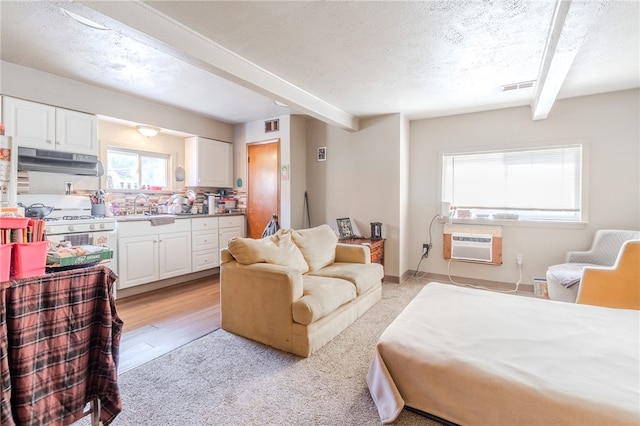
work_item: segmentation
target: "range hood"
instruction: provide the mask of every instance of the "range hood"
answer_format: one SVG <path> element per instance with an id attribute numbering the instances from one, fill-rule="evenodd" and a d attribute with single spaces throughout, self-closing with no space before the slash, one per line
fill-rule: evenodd
<path id="1" fill-rule="evenodd" d="M 18 147 L 18 170 L 24 170 L 77 175 L 90 176 L 98 176 L 98 160 L 97 156 L 84 154 L 80 154 L 24 147 Z"/>

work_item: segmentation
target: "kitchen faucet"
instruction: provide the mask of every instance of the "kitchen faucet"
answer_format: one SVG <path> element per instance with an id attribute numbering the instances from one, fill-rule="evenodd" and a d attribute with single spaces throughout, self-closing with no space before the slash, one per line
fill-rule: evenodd
<path id="1" fill-rule="evenodd" d="M 133 204 L 133 214 L 137 214 L 137 206 L 138 198 L 141 197 L 145 199 L 145 204 L 148 204 L 149 202 L 149 198 L 146 194 L 142 193 L 140 193 L 135 196 Z M 143 214 L 144 212 L 144 206 L 143 208 Z"/>

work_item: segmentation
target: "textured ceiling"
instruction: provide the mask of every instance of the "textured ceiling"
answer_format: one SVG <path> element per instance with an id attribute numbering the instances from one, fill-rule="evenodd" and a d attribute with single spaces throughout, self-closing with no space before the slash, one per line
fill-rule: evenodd
<path id="1" fill-rule="evenodd" d="M 551 99 L 639 87 L 640 23 L 638 1 L 582 1 L 564 2 L 569 11 L 561 26 L 561 40 L 555 56 L 544 56 L 557 3 L 549 0 L 378 2 L 164 1 L 130 2 L 14 2 L 3 0 L 0 4 L 2 24 L 2 60 L 176 106 L 232 123 L 263 119 L 291 111 L 308 114 L 355 130 L 358 118 L 398 112 L 414 119 L 532 104 L 536 88 L 503 92 L 501 85 L 538 79 L 544 57 L 552 64 L 550 73 L 560 84 Z M 109 27 L 112 31 L 97 31 L 81 25 L 62 14 L 61 6 Z M 274 98 L 292 105 L 290 109 L 273 106 Z"/>

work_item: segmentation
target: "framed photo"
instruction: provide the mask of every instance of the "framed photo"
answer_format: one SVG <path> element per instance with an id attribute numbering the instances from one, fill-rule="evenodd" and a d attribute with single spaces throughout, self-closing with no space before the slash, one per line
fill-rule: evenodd
<path id="1" fill-rule="evenodd" d="M 317 150 L 317 161 L 326 161 L 326 147 L 318 147 Z"/>
<path id="2" fill-rule="evenodd" d="M 348 218 L 338 218 L 337 221 L 338 228 L 340 235 L 340 239 L 345 239 L 354 238 L 354 235 L 350 219 Z"/>

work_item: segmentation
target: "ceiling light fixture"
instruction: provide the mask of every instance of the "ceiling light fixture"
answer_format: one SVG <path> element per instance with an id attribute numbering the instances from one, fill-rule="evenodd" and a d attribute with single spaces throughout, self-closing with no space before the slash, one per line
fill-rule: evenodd
<path id="1" fill-rule="evenodd" d="M 144 136 L 149 137 L 153 137 L 157 135 L 161 129 L 157 127 L 144 125 L 138 125 L 136 127 L 139 133 Z"/>
<path id="2" fill-rule="evenodd" d="M 288 107 L 288 105 L 280 101 L 276 100 L 274 100 L 274 104 L 279 107 Z"/>
<path id="3" fill-rule="evenodd" d="M 60 8 L 63 13 L 67 16 L 73 19 L 81 24 L 96 30 L 111 30 L 107 27 L 90 20 L 89 19 L 74 13 L 63 8 Z"/>

